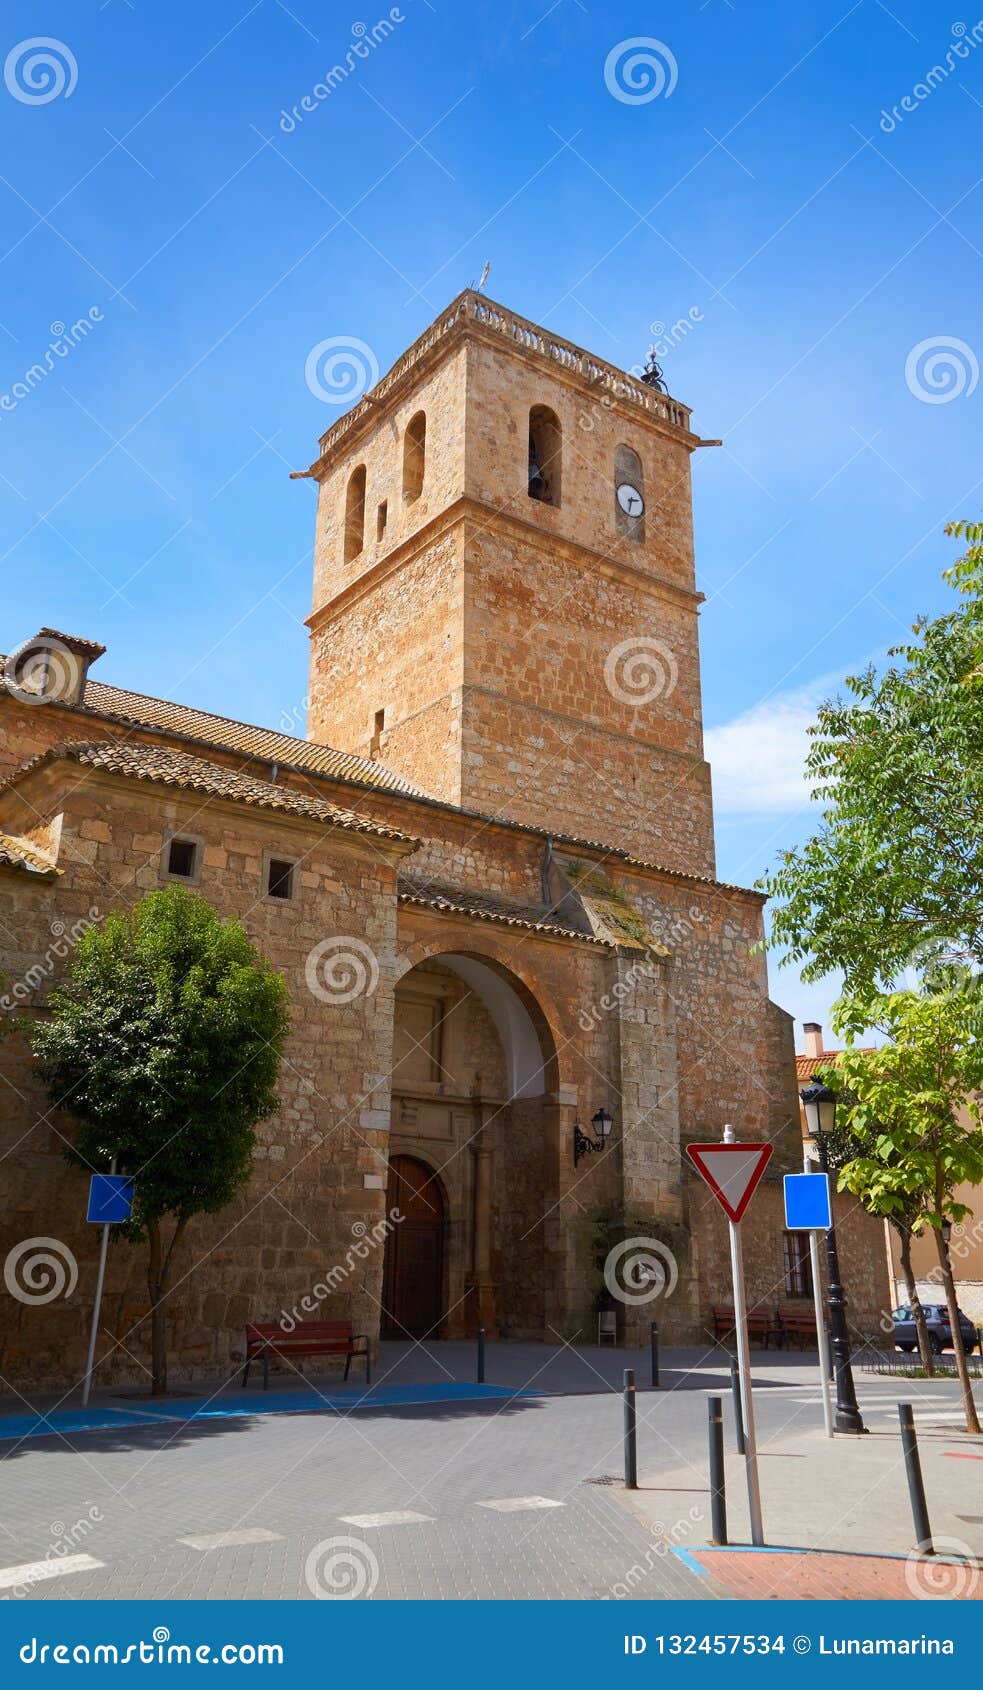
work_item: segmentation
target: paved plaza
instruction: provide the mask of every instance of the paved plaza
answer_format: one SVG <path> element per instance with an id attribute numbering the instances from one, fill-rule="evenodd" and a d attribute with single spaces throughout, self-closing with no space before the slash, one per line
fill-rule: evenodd
<path id="1" fill-rule="evenodd" d="M 211 1395 L 209 1415 L 0 1441 L 0 1595 L 40 1598 L 310 1598 L 353 1592 L 376 1599 L 701 1598 L 814 1594 L 932 1596 L 902 1562 L 858 1562 L 856 1554 L 905 1557 L 912 1547 L 912 1529 L 897 1424 L 897 1401 L 915 1403 L 929 1509 L 939 1548 L 961 1559 L 950 1575 L 956 1596 L 980 1595 L 976 1557 L 983 1557 L 983 1442 L 963 1433 L 956 1383 L 857 1377 L 869 1437 L 824 1439 L 815 1356 L 756 1354 L 756 1402 L 765 1529 L 769 1546 L 825 1551 L 823 1557 L 702 1554 L 710 1540 L 705 1397 L 714 1390 L 725 1397 L 729 1534 L 733 1545 L 749 1542 L 743 1465 L 734 1450 L 725 1358 L 692 1350 L 666 1353 L 660 1390 L 638 1394 L 639 1490 L 623 1489 L 621 1378 L 627 1364 L 647 1387 L 647 1356 L 635 1353 L 527 1345 L 488 1345 L 487 1380 L 509 1395 L 435 1397 L 437 1386 L 474 1382 L 473 1345 L 383 1345 L 378 1374 L 382 1387 L 430 1387 L 430 1400 L 362 1405 L 365 1387 L 318 1374 L 316 1381 L 277 1376 L 266 1403 L 284 1409 L 303 1391 L 314 1412 L 268 1412 L 254 1388 L 245 1400 L 236 1380 L 216 1394 L 189 1387 L 166 1406 L 169 1414 Z M 117 1412 L 161 1408 L 132 1393 L 94 1398 L 93 1407 Z M 8 1398 L 3 1406 L 21 1422 L 27 1405 Z"/>

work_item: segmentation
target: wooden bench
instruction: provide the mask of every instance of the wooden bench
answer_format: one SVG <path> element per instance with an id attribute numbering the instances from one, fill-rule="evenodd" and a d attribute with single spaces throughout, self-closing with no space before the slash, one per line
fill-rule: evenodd
<path id="1" fill-rule="evenodd" d="M 242 1384 L 247 1385 L 251 1363 L 261 1357 L 263 1364 L 263 1387 L 268 1388 L 270 1357 L 292 1360 L 297 1357 L 343 1355 L 346 1360 L 344 1379 L 348 1380 L 352 1358 L 364 1358 L 366 1386 L 371 1383 L 369 1344 L 367 1335 L 353 1333 L 352 1321 L 300 1322 L 289 1331 L 277 1323 L 249 1323 L 246 1327 L 246 1361 Z"/>
<path id="2" fill-rule="evenodd" d="M 767 1348 L 773 1336 L 777 1336 L 773 1317 L 770 1311 L 761 1309 L 753 1309 L 748 1312 L 747 1321 L 749 1338 L 761 1338 Z M 714 1341 L 721 1340 L 735 1331 L 735 1318 L 733 1306 L 714 1306 L 711 1311 Z"/>
<path id="3" fill-rule="evenodd" d="M 807 1342 L 812 1346 L 817 1343 L 817 1328 L 814 1308 L 780 1306 L 776 1311 L 776 1320 L 780 1333 L 780 1342 L 784 1345 L 786 1341 L 797 1340 L 799 1347 L 804 1347 Z"/>

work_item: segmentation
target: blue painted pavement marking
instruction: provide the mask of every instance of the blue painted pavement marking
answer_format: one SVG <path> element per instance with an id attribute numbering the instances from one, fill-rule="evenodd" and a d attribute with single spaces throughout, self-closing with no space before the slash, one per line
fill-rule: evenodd
<path id="1" fill-rule="evenodd" d="M 49 1415 L 39 1414 L 0 1416 L 0 1441 L 85 1432 L 106 1431 L 157 1424 L 287 1413 L 347 1413 L 390 1407 L 419 1406 L 540 1397 L 542 1393 L 533 1390 L 462 1383 L 381 1386 L 343 1392 L 252 1393 L 182 1401 L 139 1408 L 52 1411 Z"/>

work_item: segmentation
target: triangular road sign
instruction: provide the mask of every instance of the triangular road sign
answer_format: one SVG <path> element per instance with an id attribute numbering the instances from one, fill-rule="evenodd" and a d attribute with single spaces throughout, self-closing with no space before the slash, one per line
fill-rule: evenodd
<path id="1" fill-rule="evenodd" d="M 740 1221 L 761 1178 L 772 1153 L 771 1143 L 731 1143 L 690 1144 L 686 1146 L 687 1154 L 729 1218 L 736 1223 Z"/>

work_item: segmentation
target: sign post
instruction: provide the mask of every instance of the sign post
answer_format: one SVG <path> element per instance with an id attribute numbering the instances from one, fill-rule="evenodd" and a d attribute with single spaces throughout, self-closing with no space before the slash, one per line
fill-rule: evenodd
<path id="1" fill-rule="evenodd" d="M 111 1225 L 126 1221 L 131 1217 L 133 1198 L 133 1180 L 116 1174 L 116 1160 L 114 1156 L 110 1175 L 92 1175 L 86 1221 L 101 1224 L 102 1228 L 92 1321 L 81 1401 L 83 1407 L 87 1406 L 90 1395 Z"/>
<path id="2" fill-rule="evenodd" d="M 723 1144 L 686 1145 L 687 1154 L 727 1215 L 729 1224 L 735 1324 L 744 1426 L 745 1460 L 752 1544 L 760 1548 L 764 1543 L 752 1392 L 745 1288 L 740 1231 L 740 1223 L 772 1153 L 770 1143 L 738 1143 L 730 1125 L 724 1127 Z"/>
<path id="3" fill-rule="evenodd" d="M 825 1436 L 832 1439 L 834 1435 L 829 1354 L 823 1304 L 819 1242 L 819 1232 L 827 1230 L 832 1222 L 832 1209 L 828 1175 L 813 1171 L 812 1159 L 805 1153 L 803 1175 L 785 1175 L 784 1185 L 786 1229 L 808 1231 L 824 1417 Z"/>

